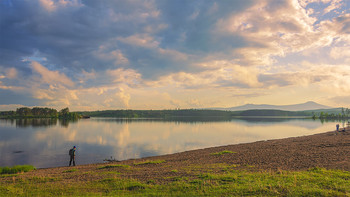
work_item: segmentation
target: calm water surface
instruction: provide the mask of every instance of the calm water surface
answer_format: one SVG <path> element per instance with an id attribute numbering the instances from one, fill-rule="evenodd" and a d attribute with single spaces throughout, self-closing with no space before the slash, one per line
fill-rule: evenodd
<path id="1" fill-rule="evenodd" d="M 227 121 L 202 121 L 196 120 L 188 121 L 134 120 L 125 120 L 109 118 L 93 118 L 70 122 L 63 122 L 58 120 L 46 119 L 11 120 L 0 120 L 0 166 L 8 166 L 29 164 L 39 168 L 62 166 L 67 166 L 69 161 L 68 151 L 73 145 L 77 145 L 77 164 L 101 163 L 105 159 L 111 158 L 121 160 L 174 153 L 183 151 L 209 147 L 258 141 L 314 134 L 334 130 L 336 122 L 330 122 L 322 123 L 318 120 L 292 119 L 235 119 Z"/>

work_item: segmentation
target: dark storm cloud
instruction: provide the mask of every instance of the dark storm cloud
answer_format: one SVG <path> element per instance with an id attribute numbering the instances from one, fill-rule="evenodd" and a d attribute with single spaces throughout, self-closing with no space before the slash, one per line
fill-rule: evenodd
<path id="1" fill-rule="evenodd" d="M 93 58 L 92 53 L 96 49 L 110 38 L 114 36 L 127 35 L 138 29 L 133 29 L 127 28 L 128 24 L 123 22 L 116 24 L 109 19 L 108 10 L 103 9 L 102 5 L 95 7 L 89 7 L 90 4 L 70 7 L 57 8 L 57 10 L 51 11 L 45 10 L 38 2 L 28 1 L 12 1 L 13 6 L 2 6 L 0 11 L 1 15 L 1 54 L 4 54 L 1 64 L 4 66 L 13 66 L 14 62 L 17 67 L 26 63 L 17 62 L 24 56 L 30 56 L 37 50 L 48 60 L 48 64 L 54 64 L 58 69 L 66 68 L 75 69 L 79 72 L 81 68 L 104 68 L 112 66 Z"/>
<path id="2" fill-rule="evenodd" d="M 228 48 L 235 48 L 243 44 L 241 37 L 235 36 L 231 36 L 229 40 L 224 36 L 215 36 L 213 30 L 215 29 L 215 25 L 219 19 L 224 18 L 243 10 L 249 6 L 254 1 L 213 1 L 209 2 L 201 1 L 188 1 L 185 0 L 181 1 L 160 1 L 159 6 L 162 11 L 162 16 L 164 20 L 170 26 L 165 31 L 161 32 L 165 44 L 179 48 L 184 50 L 185 52 L 206 54 L 209 52 L 218 51 L 218 50 L 222 52 Z"/>

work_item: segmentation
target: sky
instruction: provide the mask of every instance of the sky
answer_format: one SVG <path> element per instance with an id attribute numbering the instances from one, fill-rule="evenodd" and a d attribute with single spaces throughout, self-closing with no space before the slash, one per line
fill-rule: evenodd
<path id="1" fill-rule="evenodd" d="M 25 106 L 31 107 L 36 106 L 60 109 L 67 107 L 72 111 L 118 109 L 177 109 L 219 107 L 232 107 L 247 104 L 262 104 L 285 105 L 314 101 L 321 104 L 334 107 L 350 107 L 350 1 L 344 0 L 166 0 L 0 0 L 0 110 L 12 110 Z"/>

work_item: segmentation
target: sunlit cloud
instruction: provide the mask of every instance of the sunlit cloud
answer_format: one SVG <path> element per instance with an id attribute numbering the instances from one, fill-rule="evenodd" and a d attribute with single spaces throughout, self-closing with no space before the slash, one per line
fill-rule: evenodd
<path id="1" fill-rule="evenodd" d="M 72 6 L 81 6 L 80 0 L 39 0 L 41 6 L 47 11 L 51 12 L 56 11 L 56 9 L 63 7 Z"/>
<path id="2" fill-rule="evenodd" d="M 37 62 L 32 62 L 31 64 L 32 70 L 40 75 L 37 79 L 43 83 L 50 84 L 48 85 L 53 85 L 57 86 L 58 85 L 73 86 L 74 84 L 74 82 L 69 79 L 66 75 L 57 71 L 51 71 L 39 63 Z"/>

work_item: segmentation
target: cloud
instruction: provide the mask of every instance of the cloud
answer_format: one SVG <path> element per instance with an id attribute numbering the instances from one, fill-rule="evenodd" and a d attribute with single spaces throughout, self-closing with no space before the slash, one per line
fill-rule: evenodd
<path id="1" fill-rule="evenodd" d="M 125 108 L 129 108 L 130 95 L 128 93 L 127 94 L 123 88 L 119 88 L 119 92 L 116 93 L 116 96 L 119 97 L 119 98 L 123 104 Z"/>
<path id="2" fill-rule="evenodd" d="M 350 99 L 350 96 L 335 96 L 337 97 L 332 97 L 328 100 L 331 100 L 334 104 L 334 106 L 338 107 L 347 106 Z"/>
<path id="3" fill-rule="evenodd" d="M 155 40 L 155 39 L 148 35 L 134 35 L 124 38 L 118 38 L 118 40 L 124 43 L 135 46 L 147 48 L 156 48 L 159 46 L 159 42 Z"/>
<path id="4" fill-rule="evenodd" d="M 285 56 L 289 53 L 293 53 L 316 47 L 325 46 L 329 46 L 332 42 L 333 38 L 327 32 L 323 32 L 314 26 L 316 19 L 309 16 L 305 10 L 295 1 L 260 1 L 253 6 L 243 12 L 235 13 L 229 17 L 218 20 L 216 27 L 216 31 L 220 34 L 227 35 L 240 36 L 246 41 L 247 45 L 233 50 L 233 54 L 236 54 L 237 62 L 246 65 L 270 65 L 274 63 L 274 56 Z"/>
<path id="5" fill-rule="evenodd" d="M 187 103 L 188 105 L 193 107 L 194 108 L 204 107 L 201 103 L 199 99 L 191 99 L 187 101 Z"/>
<path id="6" fill-rule="evenodd" d="M 350 14 L 345 14 L 334 18 L 332 21 L 325 21 L 321 22 L 321 25 L 324 31 L 326 31 L 332 33 L 334 37 L 339 36 L 344 36 L 348 39 L 349 36 L 348 35 L 350 32 Z"/>
<path id="7" fill-rule="evenodd" d="M 0 109 L 4 111 L 10 111 L 18 108 L 25 107 L 24 105 L 16 104 L 10 104 L 8 105 L 0 105 Z"/>
<path id="8" fill-rule="evenodd" d="M 334 1 L 330 1 L 329 0 L 330 4 L 324 11 L 325 15 L 326 14 L 334 10 L 335 10 L 339 9 L 342 5 L 342 0 L 332 0 Z"/>
<path id="9" fill-rule="evenodd" d="M 51 85 L 58 85 L 73 86 L 74 84 L 75 83 L 71 80 L 64 74 L 57 71 L 51 71 L 39 63 L 37 62 L 32 62 L 31 65 L 33 71 L 37 72 L 40 76 L 39 80 L 44 83 Z"/>
<path id="10" fill-rule="evenodd" d="M 39 0 L 40 5 L 46 10 L 50 12 L 52 12 L 61 7 L 72 6 L 81 6 L 80 0 Z"/>
<path id="11" fill-rule="evenodd" d="M 111 81 L 115 83 L 120 83 L 132 85 L 136 85 L 136 84 L 140 83 L 141 79 L 141 75 L 134 70 L 130 69 L 125 70 L 120 68 L 118 69 L 112 70 L 108 70 L 106 71 L 106 75 L 108 75 L 111 77 Z"/>
<path id="12" fill-rule="evenodd" d="M 254 68 L 244 67 L 225 61 L 215 61 L 211 62 L 199 63 L 196 67 L 205 68 L 205 71 L 194 73 L 182 72 L 176 73 L 160 78 L 160 80 L 154 83 L 148 83 L 148 85 L 155 85 L 162 86 L 171 84 L 177 87 L 182 87 L 191 89 L 206 88 L 223 88 L 231 86 L 234 87 L 258 87 L 261 85 L 257 79 L 258 71 Z"/>
<path id="13" fill-rule="evenodd" d="M 288 0 L 276 1 L 270 0 L 222 1 L 120 1 L 38 0 L 28 1 L 7 1 L 0 5 L 0 43 L 0 89 L 11 96 L 2 96 L 12 104 L 33 104 L 35 100 L 42 105 L 69 106 L 85 109 L 147 107 L 145 108 L 196 106 L 219 102 L 213 95 L 207 96 L 212 92 L 224 97 L 222 103 L 243 103 L 239 100 L 256 94 L 257 101 L 263 91 L 272 94 L 280 88 L 291 87 L 306 88 L 316 85 L 322 93 L 330 91 L 327 87 L 337 88 L 343 92 L 347 92 L 347 88 L 341 84 L 347 84 L 346 78 L 338 71 L 347 72 L 344 66 L 350 62 L 347 46 L 350 44 L 348 3 L 344 1 L 316 0 Z M 27 94 L 26 99 L 17 99 L 15 103 L 11 103 L 14 97 Z"/>
<path id="14" fill-rule="evenodd" d="M 18 76 L 18 72 L 16 68 L 12 67 L 13 68 L 4 68 L 0 67 L 3 71 L 3 73 L 0 72 L 0 80 L 3 79 L 7 78 L 8 79 L 14 79 Z"/>
<path id="15" fill-rule="evenodd" d="M 333 47 L 330 52 L 330 57 L 335 60 L 342 60 L 347 63 L 350 63 L 350 47 L 345 46 L 343 47 Z"/>

